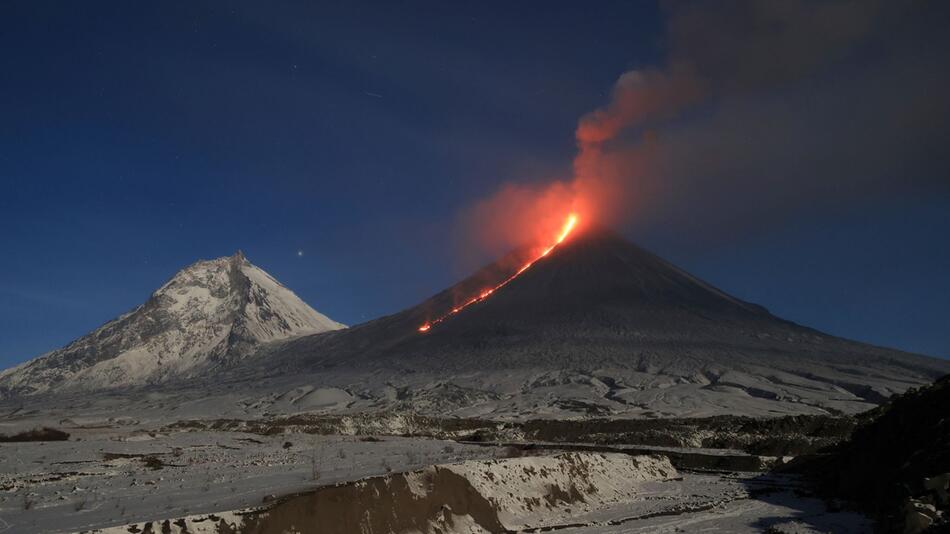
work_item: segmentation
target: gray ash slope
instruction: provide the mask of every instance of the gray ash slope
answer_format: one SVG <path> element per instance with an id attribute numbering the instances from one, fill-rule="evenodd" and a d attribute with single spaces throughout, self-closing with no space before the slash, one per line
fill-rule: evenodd
<path id="1" fill-rule="evenodd" d="M 51 392 L 104 390 L 163 383 L 204 375 L 235 364 L 255 352 L 262 343 L 342 328 L 340 324 L 315 311 L 264 271 L 251 264 L 240 251 L 233 256 L 198 262 L 182 270 L 152 294 L 144 304 L 64 347 L 0 373 L 0 396 L 19 396 Z"/>
<path id="2" fill-rule="evenodd" d="M 413 308 L 342 331 L 300 338 L 265 352 L 261 359 L 274 374 L 310 374 L 310 383 L 340 388 L 353 398 L 347 406 L 393 407 L 460 415 L 533 417 L 582 415 L 633 416 L 779 415 L 793 413 L 853 413 L 867 409 L 896 394 L 950 372 L 950 362 L 842 339 L 778 318 L 760 306 L 736 299 L 604 229 L 591 229 L 568 240 L 496 293 L 421 334 L 417 328 L 487 286 L 485 280 L 498 280 L 520 261 L 502 260 Z M 237 375 L 254 372 L 252 365 Z"/>

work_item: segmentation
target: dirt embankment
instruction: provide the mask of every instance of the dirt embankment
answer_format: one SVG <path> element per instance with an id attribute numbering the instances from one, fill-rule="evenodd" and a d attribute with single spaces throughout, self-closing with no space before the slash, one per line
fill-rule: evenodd
<path id="1" fill-rule="evenodd" d="M 723 416 L 703 418 L 657 419 L 635 419 L 613 420 L 608 419 L 568 420 L 533 420 L 525 422 L 521 427 L 525 438 L 535 441 L 587 443 L 610 445 L 622 444 L 740 450 L 750 454 L 772 456 L 790 456 L 813 452 L 847 439 L 858 425 L 859 418 L 846 416 L 841 417 L 802 415 L 766 419 L 736 416 Z"/>
<path id="2" fill-rule="evenodd" d="M 0 434 L 0 442 L 26 442 L 49 441 L 64 441 L 68 439 L 71 434 L 59 430 L 47 427 L 42 427 L 10 435 L 6 435 Z"/>
<path id="3" fill-rule="evenodd" d="M 225 522 L 219 532 L 231 534 L 279 534 L 309 527 L 310 531 L 328 534 L 350 534 L 354 532 L 431 532 L 436 524 L 445 532 L 461 531 L 465 526 L 476 525 L 489 532 L 501 532 L 506 530 L 499 521 L 497 509 L 463 477 L 448 469 L 432 468 L 420 474 L 400 474 L 320 489 L 312 493 L 292 497 L 265 511 L 244 515 L 242 524 L 230 526 Z M 416 494 L 418 486 L 425 488 L 425 493 Z"/>
<path id="4" fill-rule="evenodd" d="M 349 534 L 355 532 L 437 532 L 443 534 L 479 532 L 496 533 L 561 527 L 567 524 L 575 524 L 587 514 L 638 499 L 638 482 L 673 479 L 678 474 L 666 457 L 571 452 L 557 455 L 468 462 L 433 466 L 417 471 L 387 475 L 323 488 L 281 499 L 262 509 L 178 519 L 175 524 L 194 533 L 237 534 L 281 534 L 285 532 L 318 532 L 322 534 Z M 133 527 L 144 533 L 153 525 L 119 527 L 116 532 Z"/>
<path id="5" fill-rule="evenodd" d="M 286 499 L 268 510 L 244 516 L 243 523 L 231 532 L 262 534 L 287 532 L 294 526 L 308 525 L 312 531 L 330 534 L 342 534 L 354 532 L 470 532 L 473 526 L 489 532 L 503 532 L 553 526 L 578 515 L 636 498 L 636 483 L 646 480 L 661 480 L 676 476 L 676 471 L 665 457 L 642 456 L 634 457 L 618 454 L 567 453 L 554 456 L 521 458 L 435 466 L 419 471 L 376 478 L 318 490 Z"/>

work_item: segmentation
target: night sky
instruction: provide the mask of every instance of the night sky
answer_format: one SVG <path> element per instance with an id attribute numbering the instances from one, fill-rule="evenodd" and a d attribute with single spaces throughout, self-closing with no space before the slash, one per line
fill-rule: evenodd
<path id="1" fill-rule="evenodd" d="M 820 17 L 807 4 L 739 2 L 718 14 L 687 4 L 545 2 L 399 3 L 318 6 L 313 2 L 50 2 L 30 0 L 0 3 L 0 366 L 6 367 L 63 345 L 135 306 L 179 269 L 197 260 L 233 254 L 238 249 L 321 312 L 350 325 L 406 308 L 453 283 L 497 252 L 474 247 L 459 215 L 509 183 L 536 185 L 571 177 L 579 118 L 611 103 L 613 86 L 626 71 L 673 73 L 684 63 L 702 96 L 649 116 L 612 145 L 616 153 L 648 155 L 647 170 L 625 179 L 637 198 L 613 224 L 626 236 L 731 294 L 764 305 L 777 315 L 839 336 L 950 358 L 950 43 L 947 2 L 844 3 Z M 632 135 L 637 148 L 624 151 Z"/>

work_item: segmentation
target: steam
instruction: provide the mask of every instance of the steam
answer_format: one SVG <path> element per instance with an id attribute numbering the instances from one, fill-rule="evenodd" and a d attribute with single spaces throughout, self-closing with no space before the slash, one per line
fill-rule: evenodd
<path id="1" fill-rule="evenodd" d="M 689 66 L 679 65 L 667 71 L 650 70 L 625 72 L 613 87 L 611 102 L 605 107 L 581 117 L 575 133 L 578 149 L 574 162 L 571 188 L 574 194 L 575 208 L 589 218 L 609 224 L 623 218 L 624 214 L 637 207 L 636 180 L 646 172 L 647 162 L 641 154 L 629 151 L 620 158 L 611 155 L 615 149 L 612 145 L 620 135 L 640 128 L 639 136 L 634 136 L 632 142 L 643 148 L 650 148 L 656 143 L 649 126 L 674 118 L 687 108 L 700 102 L 706 95 L 706 84 L 694 74 Z"/>

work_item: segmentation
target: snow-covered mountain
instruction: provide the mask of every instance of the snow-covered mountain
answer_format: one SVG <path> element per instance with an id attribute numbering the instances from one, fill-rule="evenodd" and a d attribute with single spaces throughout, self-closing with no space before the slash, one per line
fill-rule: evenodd
<path id="1" fill-rule="evenodd" d="M 198 262 L 184 269 L 153 293 L 144 304 L 64 347 L 0 373 L 0 395 L 41 393 L 46 391 L 103 389 L 160 383 L 202 375 L 213 369 L 232 364 L 246 356 L 263 343 L 344 328 L 344 326 L 317 312 L 264 271 L 250 263 L 240 251 L 232 256 Z"/>

